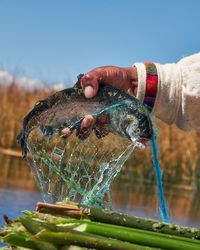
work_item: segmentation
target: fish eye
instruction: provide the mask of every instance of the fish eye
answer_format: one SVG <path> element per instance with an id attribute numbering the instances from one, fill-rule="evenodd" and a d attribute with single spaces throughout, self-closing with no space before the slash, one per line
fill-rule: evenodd
<path id="1" fill-rule="evenodd" d="M 136 134 L 139 134 L 140 132 L 140 128 L 138 128 L 135 130 Z"/>

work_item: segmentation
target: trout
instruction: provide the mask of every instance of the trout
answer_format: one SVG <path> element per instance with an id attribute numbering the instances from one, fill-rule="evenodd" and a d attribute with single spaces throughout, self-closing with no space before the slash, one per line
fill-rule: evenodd
<path id="1" fill-rule="evenodd" d="M 67 127 L 71 130 L 78 130 L 82 121 L 86 115 L 91 115 L 95 118 L 106 114 L 109 118 L 109 131 L 124 137 L 125 136 L 135 142 L 138 142 L 143 140 L 150 140 L 153 133 L 152 124 L 147 107 L 139 102 L 136 98 L 126 93 L 119 89 L 106 85 L 100 85 L 98 93 L 95 97 L 88 99 L 86 98 L 80 85 L 80 76 L 74 87 L 62 90 L 55 93 L 43 100 L 38 101 L 30 112 L 24 117 L 21 131 L 18 135 L 17 140 L 20 145 L 21 143 L 22 155 L 25 159 L 27 155 L 27 140 L 29 135 L 32 130 L 38 127 L 43 135 L 51 138 L 52 135 L 56 133 L 61 134 L 62 129 Z M 96 129 L 95 124 L 94 124 L 92 129 Z"/>

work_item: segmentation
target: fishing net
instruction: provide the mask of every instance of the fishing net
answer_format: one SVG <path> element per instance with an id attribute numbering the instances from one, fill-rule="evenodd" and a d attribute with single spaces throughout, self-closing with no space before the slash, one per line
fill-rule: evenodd
<path id="1" fill-rule="evenodd" d="M 128 139 L 112 133 L 98 140 L 93 131 L 88 138 L 82 141 L 80 141 L 74 132 L 68 139 L 62 138 L 56 133 L 50 140 L 47 136 L 43 136 L 38 128 L 35 128 L 30 134 L 28 138 L 28 147 L 30 154 L 29 163 L 36 179 L 41 190 L 44 201 L 53 203 L 62 200 L 66 200 L 78 202 L 87 205 L 102 206 L 107 205 L 111 206 L 110 191 L 110 186 L 114 178 L 120 171 L 124 163 L 133 151 L 136 146 Z"/>
<path id="2" fill-rule="evenodd" d="M 121 91 L 110 86 L 101 86 L 96 96 L 90 99 L 86 99 L 80 86 L 58 92 L 44 100 L 38 102 L 32 110 L 28 113 L 23 122 L 23 128 L 18 136 L 18 141 L 21 145 L 24 158 L 26 158 L 27 151 L 30 153 L 29 162 L 31 168 L 41 190 L 44 201 L 54 203 L 61 200 L 66 200 L 78 202 L 86 205 L 101 206 L 111 204 L 110 193 L 110 186 L 114 178 L 120 171 L 124 163 L 136 147 L 141 147 L 140 138 L 150 139 L 152 134 L 152 126 L 148 110 L 137 100 Z M 93 126 L 93 130 L 87 139 L 81 140 L 77 133 L 80 135 L 80 126 L 82 119 L 88 114 L 92 114 L 96 121 L 103 116 L 108 118 L 107 126 L 109 134 L 105 136 L 102 128 L 97 122 Z M 61 136 L 61 130 L 66 127 L 73 133 L 66 139 Z"/>

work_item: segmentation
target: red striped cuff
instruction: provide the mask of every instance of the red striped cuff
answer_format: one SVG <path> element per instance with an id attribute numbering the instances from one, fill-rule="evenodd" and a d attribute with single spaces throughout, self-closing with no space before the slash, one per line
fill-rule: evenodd
<path id="1" fill-rule="evenodd" d="M 158 76 L 156 67 L 154 63 L 152 62 L 145 62 L 144 64 L 146 68 L 146 88 L 144 100 L 144 103 L 150 107 L 152 111 L 155 102 L 158 88 Z"/>

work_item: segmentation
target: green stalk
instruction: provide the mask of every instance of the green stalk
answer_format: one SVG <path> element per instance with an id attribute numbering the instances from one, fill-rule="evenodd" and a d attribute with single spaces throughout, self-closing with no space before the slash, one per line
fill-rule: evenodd
<path id="1" fill-rule="evenodd" d="M 159 235 L 156 234 L 158 233 L 152 233 L 150 234 L 146 233 L 142 230 L 134 229 L 136 230 L 128 229 L 128 231 L 125 227 L 115 226 L 111 226 L 107 224 L 101 224 L 93 223 L 86 222 L 86 223 L 81 225 L 78 227 L 74 229 L 79 231 L 93 234 L 108 237 L 114 238 L 120 240 L 142 245 L 159 248 L 165 249 L 176 250 L 190 249 L 191 250 L 199 250 L 200 248 L 200 243 L 194 243 L 196 242 L 189 239 L 191 241 L 180 240 L 181 237 L 163 237 Z"/>
<path id="2" fill-rule="evenodd" d="M 37 203 L 37 211 L 44 213 L 58 214 L 78 218 L 87 218 L 93 221 L 103 222 L 104 223 L 118 225 L 128 227 L 141 229 L 146 230 L 167 234 L 191 238 L 200 239 L 200 229 L 194 228 L 185 227 L 169 223 L 166 223 L 154 220 L 150 220 L 130 215 L 127 215 L 109 210 L 104 209 L 94 208 L 95 207 L 90 208 L 86 206 L 80 206 L 74 203 L 60 202 L 56 205 L 41 203 Z"/>
<path id="3" fill-rule="evenodd" d="M 26 232 L 14 232 L 8 234 L 2 238 L 3 240 L 3 242 L 5 242 L 15 246 L 25 247 L 26 248 L 38 250 L 57 250 L 57 248 L 50 243 L 46 242 L 43 242 L 38 240 L 34 240 L 29 238 L 30 236 L 31 235 Z"/>
<path id="4" fill-rule="evenodd" d="M 38 233 L 44 229 L 51 231 L 57 231 L 62 229 L 64 227 L 60 227 L 60 228 L 54 223 L 60 224 L 60 219 L 58 216 L 57 221 L 55 219 L 53 223 L 47 222 L 49 221 L 44 221 L 40 219 L 28 216 L 24 217 L 20 217 L 19 220 L 22 224 L 30 233 L 34 235 Z M 79 220 L 71 219 L 65 219 L 65 223 L 67 223 L 67 227 L 66 225 L 64 226 L 68 229 L 72 229 L 80 225 Z M 63 218 L 62 221 L 63 223 Z"/>
<path id="5" fill-rule="evenodd" d="M 28 216 L 22 216 L 24 217 L 20 217 L 19 216 L 18 221 L 20 221 L 25 228 L 32 234 L 36 234 L 42 230 L 43 230 L 42 224 L 43 222 L 42 220 L 38 219 Z"/>
<path id="6" fill-rule="evenodd" d="M 35 249 L 39 250 L 39 249 L 35 243 L 36 242 L 32 240 L 28 240 L 27 233 L 15 232 L 11 233 L 10 233 L 3 237 L 2 238 L 3 242 L 9 243 L 9 244 L 22 247 L 33 249 Z"/>
<path id="7" fill-rule="evenodd" d="M 110 224 L 120 225 L 122 226 L 141 229 L 146 230 L 163 233 L 173 235 L 184 237 L 200 239 L 200 230 L 198 229 L 194 229 L 177 225 L 169 223 L 160 222 L 160 221 L 146 219 L 130 215 L 125 215 L 121 213 L 93 208 L 91 208 L 90 211 L 89 218 L 94 221 L 98 221 Z"/>
<path id="8" fill-rule="evenodd" d="M 54 216 L 54 220 L 50 221 L 46 220 L 45 213 L 43 219 L 43 214 L 35 214 L 40 217 L 31 216 L 21 217 L 20 220 L 23 225 L 27 230 L 33 234 L 35 234 L 40 231 L 44 228 L 51 231 L 62 232 L 70 228 L 78 231 L 79 226 L 83 225 L 87 228 L 85 232 L 91 233 L 95 233 L 99 228 L 101 233 L 97 233 L 97 234 L 105 236 L 115 238 L 126 241 L 126 240 L 132 242 L 135 233 L 136 234 L 142 235 L 142 238 L 146 236 L 150 239 L 150 245 L 152 237 L 160 240 L 168 241 L 173 240 L 178 241 L 183 241 L 200 246 L 200 241 L 184 237 L 176 236 L 172 235 L 164 234 L 157 232 L 150 231 L 139 229 L 132 228 L 116 225 L 108 224 L 97 222 L 87 220 L 83 219 L 82 220 L 67 218 L 58 217 Z M 116 232 L 116 234 L 111 235 L 109 230 L 107 233 L 107 229 L 112 230 L 112 232 Z M 126 237 L 130 238 L 130 240 L 127 240 Z M 139 244 L 145 245 L 143 242 Z M 127 236 L 130 234 L 131 237 Z M 125 239 L 123 236 L 124 233 Z M 84 227 L 79 227 L 82 228 Z"/>
<path id="9" fill-rule="evenodd" d="M 123 226 L 113 225 L 103 223 L 93 222 L 87 220 L 67 219 L 62 219 L 62 226 L 59 217 L 57 225 L 55 223 L 53 224 L 34 218 L 24 217 L 21 223 L 30 231 L 34 228 L 35 232 L 39 232 L 43 228 L 51 231 L 60 232 L 68 232 L 69 228 L 77 231 L 82 232 L 108 237 L 141 245 L 144 245 L 152 247 L 160 247 L 158 248 L 177 250 L 188 249 L 195 250 L 200 249 L 200 241 L 187 238 L 158 233 L 156 232 L 147 231 L 139 229 L 129 228 Z"/>
<path id="10" fill-rule="evenodd" d="M 135 250 L 133 249 L 142 250 L 147 250 L 153 249 L 153 248 L 141 246 L 134 244 L 117 240 L 107 238 L 86 233 L 77 232 L 69 229 L 65 232 L 53 232 L 45 230 L 44 230 L 33 236 L 33 240 L 34 239 L 50 242 L 57 245 L 73 245 L 91 248 L 107 250 L 113 249 L 111 250 Z"/>

